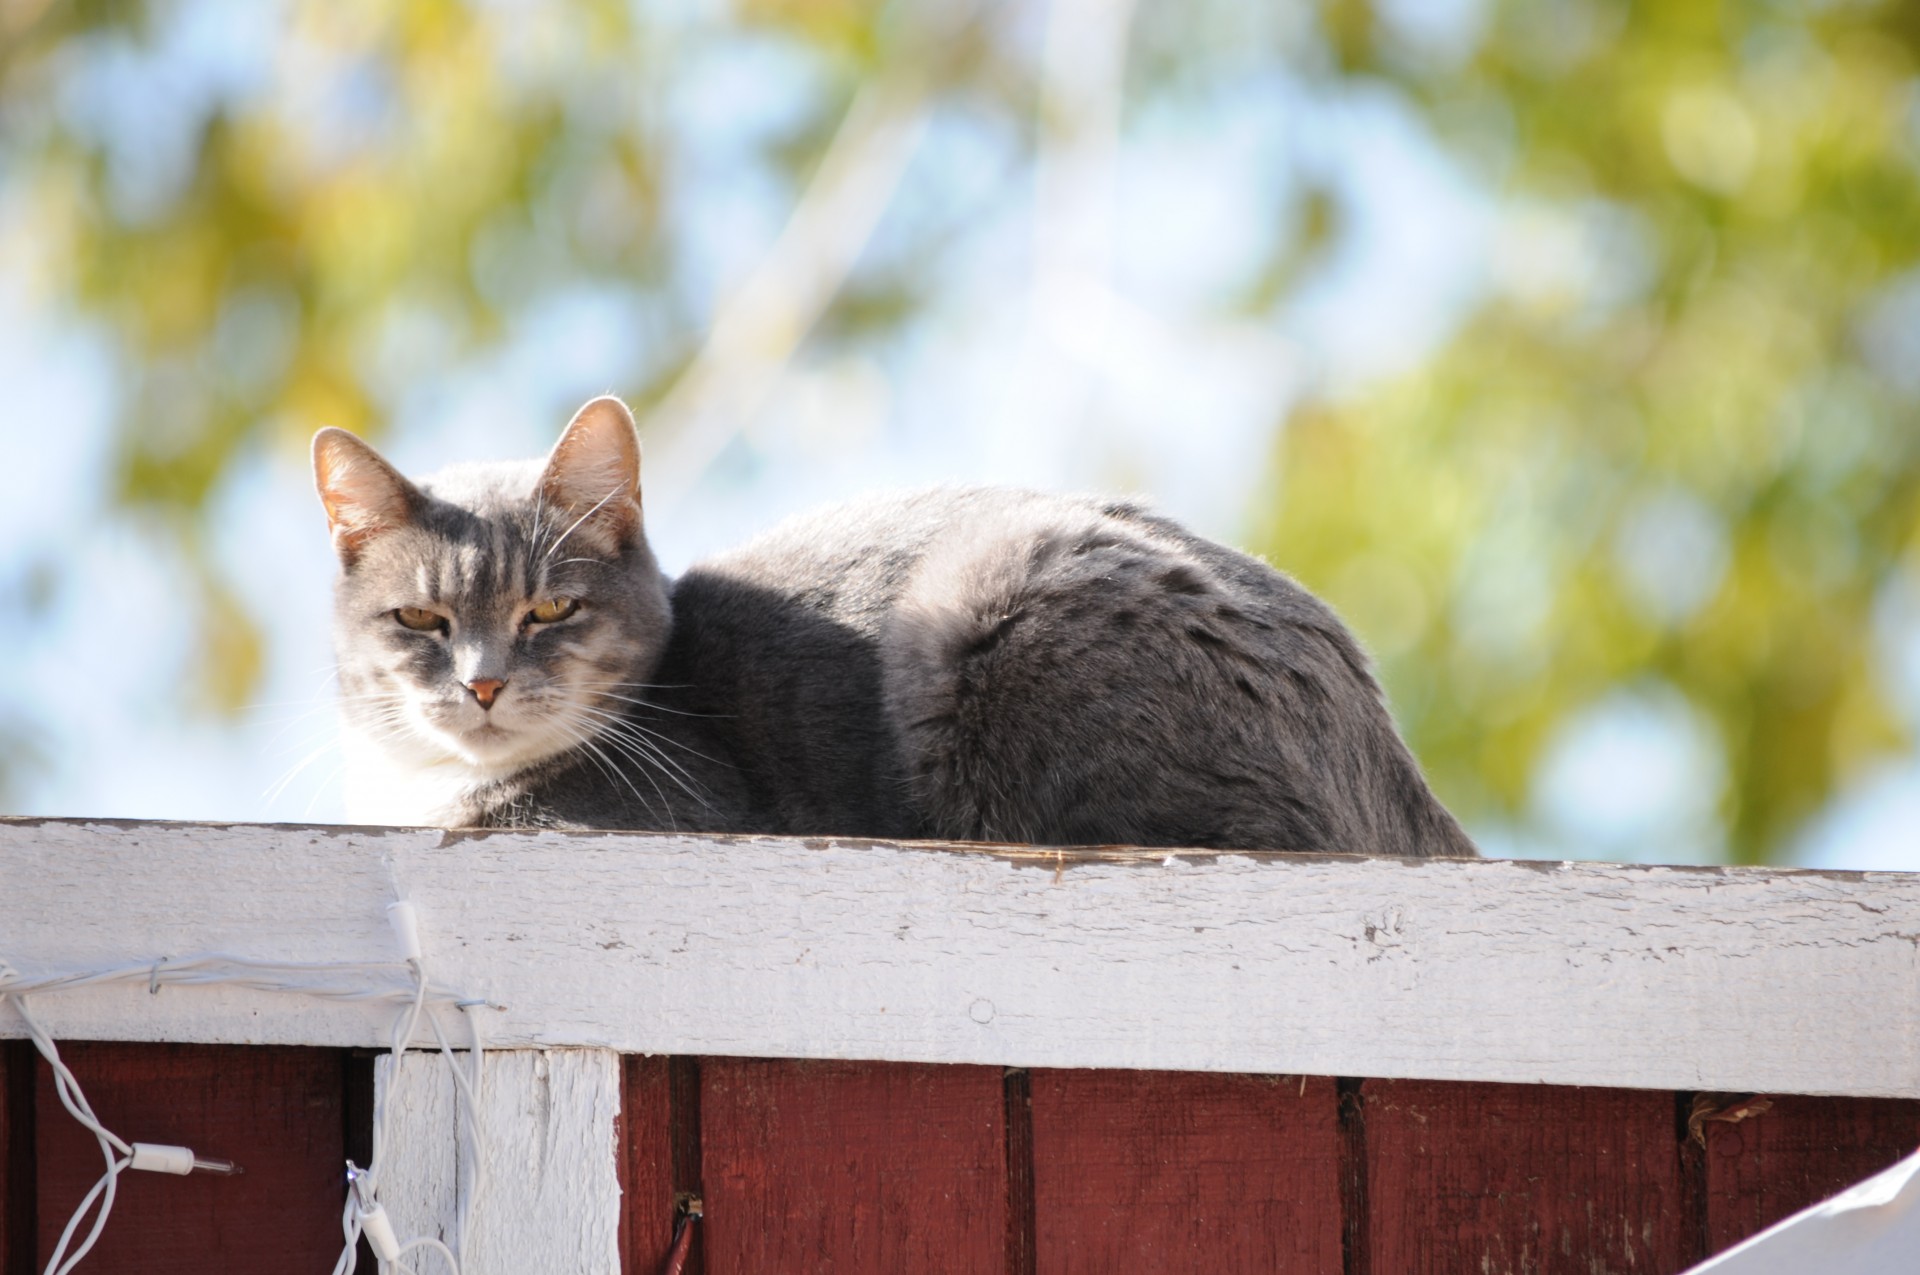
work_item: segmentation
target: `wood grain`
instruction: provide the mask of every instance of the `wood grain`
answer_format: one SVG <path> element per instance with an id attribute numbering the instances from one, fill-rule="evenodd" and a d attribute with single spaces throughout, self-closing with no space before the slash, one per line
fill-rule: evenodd
<path id="1" fill-rule="evenodd" d="M 1003 1137 L 1003 1080 L 1000 1068 L 710 1058 L 702 1060 L 701 1096 L 706 1268 L 712 1275 L 766 1272 L 1000 1272 L 1004 1265 L 1007 1187 Z"/>
<path id="2" fill-rule="evenodd" d="M 375 1079 L 392 1111 L 392 1138 L 381 1173 L 380 1196 L 402 1241 L 425 1234 L 453 1244 L 460 1193 L 473 1192 L 468 1250 L 460 1253 L 463 1275 L 521 1275 L 535 1271 L 563 1271 L 571 1275 L 615 1275 L 620 1269 L 619 1235 L 621 1208 L 615 1132 L 621 1101 L 622 1063 L 608 1050 L 570 1050 L 506 1050 L 489 1052 L 482 1103 L 485 1128 L 484 1181 L 474 1172 L 472 1157 L 456 1152 L 453 1081 L 438 1053 L 411 1053 L 395 1068 L 388 1059 L 380 1060 Z"/>
<path id="3" fill-rule="evenodd" d="M 1736 1123 L 1705 1122 L 1707 1236 L 1715 1253 L 1884 1169 L 1920 1147 L 1920 1101 L 1817 1098 L 1774 1096 L 1769 1110 Z"/>
<path id="4" fill-rule="evenodd" d="M 394 954 L 383 910 L 402 891 L 419 907 L 428 962 L 440 981 L 503 1003 L 487 1034 L 502 1047 L 595 1046 L 627 1052 L 1575 1083 L 1615 1086 L 1920 1097 L 1920 949 L 1909 939 L 1920 916 L 1920 875 L 1160 852 L 1066 851 L 659 834 L 450 832 L 0 820 L 0 927 L 8 958 L 26 974 L 92 969 L 211 950 L 295 960 L 379 960 Z M 44 995 L 37 1009 L 58 1037 L 382 1045 L 391 1011 L 274 994 L 188 987 L 150 998 L 142 985 Z M 1874 1004 L 1875 1015 L 1821 1014 L 1831 1004 Z M 71 900 L 86 899 L 89 925 L 74 925 Z"/>
<path id="5" fill-rule="evenodd" d="M 621 1269 L 634 1275 L 650 1275 L 660 1269 L 670 1248 L 674 1219 L 674 1176 L 669 1061 L 666 1057 L 632 1055 L 622 1059 L 622 1090 L 617 1149 L 621 1203 L 620 1235 Z"/>
<path id="6" fill-rule="evenodd" d="M 1043 1275 L 1092 1275 L 1119 1270 L 1215 1270 L 1337 1275 L 1342 1271 L 1341 1214 L 1338 1178 L 1340 1150 L 1333 1081 L 1327 1078 L 1043 1070 L 1032 1073 L 1036 1270 Z"/>
<path id="7" fill-rule="evenodd" d="M 82 1269 L 162 1275 L 213 1270 L 240 1275 L 280 1275 L 289 1270 L 328 1270 L 340 1251 L 344 1156 L 340 1059 L 335 1051 L 286 1047 L 246 1048 L 197 1045 L 62 1043 L 61 1052 L 103 1123 L 127 1140 L 188 1146 L 204 1155 L 233 1159 L 245 1172 L 235 1177 L 124 1172 L 109 1223 Z M 105 1167 L 96 1142 L 61 1107 L 44 1061 L 37 1076 L 38 1253 L 45 1260 L 75 1208 Z"/>
<path id="8" fill-rule="evenodd" d="M 1526 1275 L 1566 1272 L 1582 1275 L 1669 1275 L 1687 1266 L 1687 1218 L 1683 1216 L 1674 1098 L 1670 1093 L 1535 1086 L 1368 1081 L 1361 1088 L 1369 1218 L 1366 1250 L 1372 1275 L 1449 1275 L 1453 1272 L 1488 1271 Z"/>

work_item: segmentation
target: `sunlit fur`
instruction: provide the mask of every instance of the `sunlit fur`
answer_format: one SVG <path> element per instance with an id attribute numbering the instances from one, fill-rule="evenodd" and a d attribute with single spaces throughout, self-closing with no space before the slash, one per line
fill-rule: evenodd
<path id="1" fill-rule="evenodd" d="M 643 538 L 582 535 L 576 512 L 551 507 L 540 489 L 541 465 L 523 463 L 456 467 L 413 485 L 425 500 L 410 521 L 361 543 L 338 583 L 334 626 L 346 739 L 348 806 L 356 818 L 382 822 L 455 822 L 493 787 L 563 753 L 598 748 L 613 779 L 648 745 L 619 719 L 657 661 L 670 621 L 666 589 Z M 419 607 L 448 617 L 447 632 L 410 630 L 393 615 L 401 607 Z M 581 601 L 573 615 L 549 624 L 529 619 L 534 607 L 558 596 Z M 505 682 L 489 710 L 467 687 L 481 677 Z"/>
<path id="2" fill-rule="evenodd" d="M 637 441 L 624 406 L 598 399 L 577 415 L 544 465 L 466 467 L 412 484 L 351 435 L 325 430 L 315 441 L 315 469 L 341 560 L 336 626 L 353 817 L 376 823 L 653 829 L 1359 852 L 1416 856 L 1474 853 L 1396 734 L 1360 647 L 1328 608 L 1276 570 L 1129 503 L 986 488 L 925 491 L 863 500 L 795 519 L 665 582 L 642 534 Z M 402 626 L 393 613 L 405 606 L 446 618 L 446 632 Z M 528 613 L 550 599 L 579 599 L 578 611 L 542 625 Z"/>

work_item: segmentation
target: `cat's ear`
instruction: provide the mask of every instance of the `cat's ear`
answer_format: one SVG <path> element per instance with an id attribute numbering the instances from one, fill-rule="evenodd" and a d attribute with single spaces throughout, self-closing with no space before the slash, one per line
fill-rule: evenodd
<path id="1" fill-rule="evenodd" d="M 552 450 L 539 484 L 540 495 L 548 504 L 568 517 L 575 527 L 568 532 L 594 541 L 615 552 L 637 538 L 641 529 L 640 448 L 633 417 L 622 401 L 610 395 L 590 400 L 575 415 Z"/>
<path id="2" fill-rule="evenodd" d="M 313 439 L 312 456 L 316 488 L 326 512 L 335 547 L 343 563 L 348 565 L 371 538 L 410 523 L 426 502 L 421 492 L 366 443 L 346 430 L 329 427 L 318 431 Z"/>

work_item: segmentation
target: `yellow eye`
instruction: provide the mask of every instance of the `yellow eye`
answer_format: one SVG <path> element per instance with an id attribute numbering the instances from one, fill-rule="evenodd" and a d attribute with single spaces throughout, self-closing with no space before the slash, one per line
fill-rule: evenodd
<path id="1" fill-rule="evenodd" d="M 400 607 L 393 612 L 394 618 L 403 626 L 411 630 L 422 631 L 445 630 L 447 623 L 445 618 L 430 610 L 414 607 Z"/>
<path id="2" fill-rule="evenodd" d="M 547 600 L 531 608 L 527 615 L 528 622 L 536 623 L 553 623 L 571 616 L 578 610 L 579 604 L 577 599 L 561 597 Z"/>

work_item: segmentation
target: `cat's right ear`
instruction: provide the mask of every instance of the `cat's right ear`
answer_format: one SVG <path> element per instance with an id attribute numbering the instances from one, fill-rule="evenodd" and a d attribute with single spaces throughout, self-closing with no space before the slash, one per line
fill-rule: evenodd
<path id="1" fill-rule="evenodd" d="M 313 439 L 312 456 L 316 488 L 327 515 L 333 543 L 343 565 L 350 566 L 366 543 L 380 534 L 410 523 L 426 501 L 419 490 L 360 438 L 344 430 L 330 427 L 319 430 Z"/>

